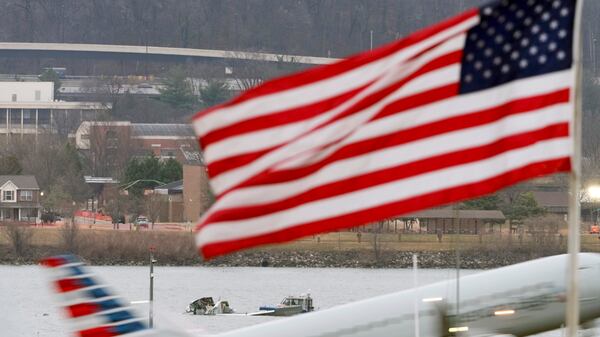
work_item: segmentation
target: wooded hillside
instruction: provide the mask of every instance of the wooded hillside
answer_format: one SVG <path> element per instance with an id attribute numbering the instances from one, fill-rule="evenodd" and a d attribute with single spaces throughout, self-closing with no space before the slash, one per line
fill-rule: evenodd
<path id="1" fill-rule="evenodd" d="M 61 42 L 148 45 L 215 49 L 265 51 L 321 56 L 339 57 L 369 48 L 372 29 L 374 45 L 385 43 L 466 9 L 487 2 L 480 0 L 88 0 L 5 0 L 0 3 L 0 41 L 39 42 Z M 585 11 L 585 40 L 594 42 L 594 33 L 599 33 L 600 1 L 587 1 Z M 588 60 L 594 49 L 586 47 Z"/>

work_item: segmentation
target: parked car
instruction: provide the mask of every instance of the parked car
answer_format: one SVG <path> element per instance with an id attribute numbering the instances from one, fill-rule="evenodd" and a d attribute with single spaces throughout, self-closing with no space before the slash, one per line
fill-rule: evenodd
<path id="1" fill-rule="evenodd" d="M 147 218 L 148 217 L 142 216 L 138 216 L 135 221 L 136 226 L 143 228 L 148 228 L 149 226 L 149 222 Z"/>

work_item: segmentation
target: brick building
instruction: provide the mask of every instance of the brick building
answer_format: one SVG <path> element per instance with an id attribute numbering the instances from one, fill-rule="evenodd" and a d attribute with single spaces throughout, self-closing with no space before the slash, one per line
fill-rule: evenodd
<path id="1" fill-rule="evenodd" d="M 186 160 L 186 153 L 198 152 L 197 139 L 190 124 L 164 124 L 132 123 L 128 121 L 86 121 L 81 124 L 73 136 L 77 149 L 86 152 L 96 161 L 112 160 L 116 165 L 127 161 L 132 157 L 136 156 L 140 157 L 153 155 L 161 159 L 173 158 L 183 164 Z M 95 175 L 104 175 L 99 172 L 94 172 Z"/>
<path id="2" fill-rule="evenodd" d="M 184 213 L 183 217 L 184 221 L 188 221 L 193 223 L 197 221 L 200 216 L 210 205 L 211 199 L 208 182 L 208 177 L 205 166 L 198 163 L 188 162 L 183 165 L 183 193 Z"/>
<path id="3" fill-rule="evenodd" d="M 138 155 L 149 155 L 150 153 L 159 158 L 164 159 L 173 158 L 183 164 L 186 159 L 184 155 L 183 151 L 196 151 L 198 147 L 197 140 L 192 126 L 188 124 L 160 124 L 138 123 L 130 123 L 132 143 Z"/>
<path id="4" fill-rule="evenodd" d="M 88 159 L 91 175 L 99 177 L 110 177 L 114 175 L 116 171 L 125 167 L 135 150 L 132 141 L 131 123 L 126 121 L 85 121 L 79 126 L 74 135 L 76 148 L 84 154 Z"/>
<path id="5" fill-rule="evenodd" d="M 183 165 L 183 180 L 155 187 L 154 194 L 159 202 L 158 222 L 189 222 L 194 223 L 208 206 L 211 198 L 208 189 L 208 178 L 194 131 L 190 124 L 162 124 L 132 123 L 128 121 L 86 121 L 81 124 L 73 136 L 77 149 L 88 156 L 92 165 L 93 175 L 97 177 L 110 177 L 118 174 L 120 168 L 124 168 L 126 164 L 131 158 L 153 155 L 160 159 L 174 159 Z"/>
<path id="6" fill-rule="evenodd" d="M 191 152 L 185 151 L 185 159 L 183 165 L 183 179 L 178 181 L 167 184 L 154 188 L 154 195 L 159 198 L 160 202 L 159 222 L 176 222 L 195 223 L 203 212 L 210 206 L 211 200 L 206 169 L 201 159 L 199 152 L 195 152 L 193 156 Z"/>

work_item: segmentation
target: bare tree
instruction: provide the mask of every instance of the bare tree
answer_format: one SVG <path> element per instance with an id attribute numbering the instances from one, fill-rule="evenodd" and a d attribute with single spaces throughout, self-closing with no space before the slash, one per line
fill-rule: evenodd
<path id="1" fill-rule="evenodd" d="M 554 215 L 546 215 L 525 219 L 523 222 L 523 233 L 520 235 L 524 235 L 526 231 L 531 237 L 533 246 L 534 246 L 543 251 L 554 252 L 565 248 L 564 244 L 566 240 L 562 240 L 562 236 L 559 231 L 566 228 L 567 224 L 562 216 Z"/>
<path id="2" fill-rule="evenodd" d="M 20 144 L 15 144 L 15 148 L 20 148 L 24 156 L 23 162 L 24 172 L 35 175 L 39 184 L 42 189 L 47 189 L 56 182 L 56 180 L 64 175 L 66 162 L 63 153 L 65 143 L 61 138 L 51 134 L 43 134 L 38 136 L 38 141 L 37 145 L 31 142 L 23 142 Z"/>
<path id="3" fill-rule="evenodd" d="M 232 71 L 231 75 L 236 82 L 238 90 L 243 91 L 250 89 L 260 84 L 266 80 L 274 76 L 278 73 L 272 62 L 268 62 L 265 55 L 262 55 L 258 53 L 236 52 L 230 52 L 231 58 L 228 62 L 228 68 Z"/>
<path id="4" fill-rule="evenodd" d="M 154 229 L 155 223 L 159 220 L 160 212 L 161 208 L 160 207 L 162 199 L 160 195 L 156 194 L 151 194 L 145 198 L 145 202 L 146 214 L 148 218 L 151 223 L 151 228 Z"/>
<path id="5" fill-rule="evenodd" d="M 77 253 L 79 249 L 79 243 L 80 231 L 78 226 L 74 220 L 74 216 L 72 216 L 70 221 L 66 222 L 60 230 L 60 236 L 62 244 L 63 249 L 69 252 L 73 253 Z"/>
<path id="6" fill-rule="evenodd" d="M 33 232 L 29 227 L 21 225 L 15 222 L 11 222 L 6 224 L 3 228 L 4 235 L 7 239 L 11 245 L 14 251 L 17 256 L 24 256 L 28 253 L 30 249 Z"/>
<path id="7" fill-rule="evenodd" d="M 122 191 L 118 190 L 110 190 L 106 197 L 108 201 L 107 202 L 105 208 L 106 213 L 111 216 L 114 228 L 118 229 L 119 223 L 126 223 L 128 214 L 133 202 L 130 195 L 122 193 Z"/>
<path id="8" fill-rule="evenodd" d="M 101 76 L 91 80 L 85 81 L 82 86 L 82 91 L 86 93 L 91 99 L 101 102 L 106 110 L 112 113 L 117 107 L 122 97 L 127 91 L 128 85 L 133 84 L 128 78 L 120 76 Z"/>
<path id="9" fill-rule="evenodd" d="M 34 0 L 22 0 L 14 2 L 14 5 L 24 11 L 23 12 L 25 17 L 26 26 L 25 24 L 26 30 L 26 41 L 33 42 L 35 33 L 35 25 L 36 21 L 34 18 L 34 8 L 33 4 Z"/>
<path id="10" fill-rule="evenodd" d="M 89 136 L 89 149 L 86 160 L 89 168 L 92 175 L 99 176 L 120 176 L 132 154 L 131 137 L 131 129 L 129 125 L 114 124 L 108 121 L 89 122 L 88 138 Z"/>
<path id="11" fill-rule="evenodd" d="M 383 260 L 382 249 L 383 251 L 383 246 L 381 240 L 381 236 L 385 222 L 385 220 L 381 220 L 372 224 L 373 231 L 372 244 L 375 262 L 378 266 L 382 264 Z"/>
<path id="12" fill-rule="evenodd" d="M 62 111 L 58 110 L 53 112 L 53 125 L 49 126 L 60 136 L 65 138 L 72 132 L 77 129 L 81 122 L 81 120 L 79 112 L 64 110 Z"/>

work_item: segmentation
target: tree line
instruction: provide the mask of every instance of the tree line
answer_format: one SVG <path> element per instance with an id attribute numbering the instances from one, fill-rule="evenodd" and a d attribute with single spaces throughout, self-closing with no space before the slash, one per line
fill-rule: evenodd
<path id="1" fill-rule="evenodd" d="M 371 30 L 375 46 L 391 41 L 470 8 L 484 4 L 485 0 L 316 0 L 293 1 L 249 0 L 100 0 L 89 1 L 69 0 L 5 0 L 0 5 L 0 40 L 5 41 L 32 42 L 55 42 L 148 45 L 173 47 L 218 49 L 247 51 L 252 50 L 308 55 L 341 57 L 370 48 Z M 599 31 L 600 2 L 587 0 L 584 12 L 584 37 L 592 42 Z M 586 57 L 590 60 L 592 50 L 590 45 Z"/>

